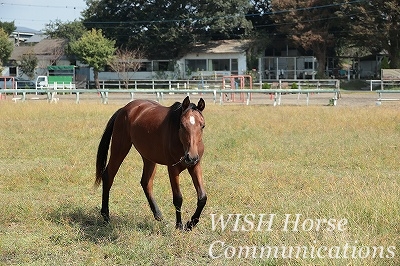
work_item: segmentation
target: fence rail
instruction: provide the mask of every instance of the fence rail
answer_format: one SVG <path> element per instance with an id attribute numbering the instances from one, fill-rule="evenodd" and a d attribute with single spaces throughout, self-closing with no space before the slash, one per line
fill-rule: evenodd
<path id="1" fill-rule="evenodd" d="M 370 91 L 373 91 L 374 85 L 379 85 L 380 90 L 384 90 L 384 88 L 389 86 L 394 87 L 400 88 L 400 80 L 393 79 L 391 80 L 388 79 L 384 80 L 380 79 L 382 80 L 367 80 L 370 84 Z"/>
<path id="2" fill-rule="evenodd" d="M 315 80 L 305 79 L 279 79 L 281 80 L 270 82 L 266 82 L 270 85 L 271 89 L 288 89 L 292 88 L 301 89 L 323 89 L 330 88 L 339 89 L 340 87 L 340 80 L 334 79 L 319 79 Z M 255 87 L 259 86 L 261 88 L 265 83 L 255 83 Z"/>
<path id="3" fill-rule="evenodd" d="M 28 94 L 46 93 L 48 102 L 58 102 L 58 93 L 68 93 L 75 94 L 75 99 L 76 103 L 80 103 L 80 95 L 83 93 L 96 93 L 100 95 L 102 103 L 107 104 L 109 99 L 109 94 L 118 93 L 130 93 L 130 100 L 134 99 L 135 94 L 156 94 L 158 101 L 162 100 L 165 94 L 188 94 L 193 93 L 212 94 L 214 103 L 218 102 L 222 105 L 225 95 L 230 94 L 239 94 L 243 96 L 243 100 L 249 105 L 253 94 L 269 94 L 274 100 L 274 106 L 281 105 L 281 99 L 283 94 L 306 94 L 307 98 L 306 101 L 308 106 L 310 94 L 329 93 L 333 94 L 332 105 L 336 105 L 338 98 L 339 100 L 340 90 L 335 88 L 336 89 L 178 89 L 117 89 L 101 89 L 97 90 L 93 89 L 46 89 L 42 90 L 28 89 L 0 89 L 0 95 L 7 94 L 13 94 L 14 100 L 16 101 L 20 100 L 25 102 L 27 93 Z"/>
<path id="4" fill-rule="evenodd" d="M 400 101 L 400 90 L 378 90 L 376 91 L 378 94 L 378 101 L 380 104 L 384 101 Z M 390 94 L 392 97 L 392 98 L 384 98 L 383 95 L 385 94 Z M 393 98 L 393 94 L 394 95 L 397 95 L 398 98 Z"/>
<path id="5" fill-rule="evenodd" d="M 216 79 L 201 79 L 179 80 L 131 80 L 127 82 L 120 80 L 99 80 L 101 90 L 102 89 L 171 89 L 223 89 L 223 82 L 221 78 Z M 340 88 L 340 80 L 336 79 L 318 79 L 314 80 L 308 79 L 279 79 L 281 80 L 258 83 L 254 83 L 254 88 L 258 87 L 261 89 L 263 84 L 269 84 L 272 90 L 278 88 L 283 89 L 292 88 L 295 83 L 298 89 L 309 89 L 314 88 L 318 89 L 327 88 Z M 225 83 L 225 88 L 231 87 L 229 83 Z M 94 82 L 90 82 L 91 86 L 93 86 Z M 249 84 L 245 85 L 249 87 Z"/>

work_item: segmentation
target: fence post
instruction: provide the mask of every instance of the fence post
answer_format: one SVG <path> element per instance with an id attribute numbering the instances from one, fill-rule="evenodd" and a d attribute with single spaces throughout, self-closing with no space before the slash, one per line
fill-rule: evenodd
<path id="1" fill-rule="evenodd" d="M 214 88 L 213 92 L 213 96 L 214 104 L 216 103 L 216 91 Z"/>

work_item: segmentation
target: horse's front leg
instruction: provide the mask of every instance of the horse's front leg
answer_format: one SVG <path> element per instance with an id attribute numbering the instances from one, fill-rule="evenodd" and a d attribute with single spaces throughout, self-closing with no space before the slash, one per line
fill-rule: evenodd
<path id="1" fill-rule="evenodd" d="M 202 176 L 202 170 L 201 166 L 199 161 L 199 163 L 192 167 L 189 167 L 188 170 L 190 174 L 197 193 L 197 207 L 195 212 L 191 218 L 191 220 L 187 222 L 186 226 L 186 230 L 192 230 L 192 229 L 199 221 L 200 216 L 203 209 L 206 204 L 207 198 L 206 192 L 204 188 Z"/>
<path id="2" fill-rule="evenodd" d="M 168 170 L 170 181 L 173 197 L 173 203 L 175 207 L 176 215 L 176 229 L 183 229 L 183 227 L 181 215 L 181 208 L 183 200 L 179 184 L 179 175 L 181 171 L 178 166 L 170 166 L 169 165 Z"/>

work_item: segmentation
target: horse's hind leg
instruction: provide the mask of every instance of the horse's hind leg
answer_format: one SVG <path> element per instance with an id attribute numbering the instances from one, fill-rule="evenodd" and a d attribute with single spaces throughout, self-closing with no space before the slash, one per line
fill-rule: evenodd
<path id="1" fill-rule="evenodd" d="M 143 164 L 143 169 L 141 181 L 141 185 L 143 189 L 151 209 L 153 213 L 155 219 L 159 221 L 162 220 L 162 215 L 156 202 L 153 195 L 153 182 L 155 174 L 156 166 L 156 164 L 142 157 L 144 165 Z"/>
<path id="2" fill-rule="evenodd" d="M 103 180 L 102 205 L 101 214 L 106 222 L 109 222 L 110 218 L 109 217 L 109 195 L 115 176 L 118 171 L 120 166 L 125 158 L 129 152 L 132 145 L 130 142 L 128 137 L 122 136 L 118 133 L 112 133 L 115 134 L 112 139 L 110 156 L 108 164 L 104 172 L 103 176 Z"/>

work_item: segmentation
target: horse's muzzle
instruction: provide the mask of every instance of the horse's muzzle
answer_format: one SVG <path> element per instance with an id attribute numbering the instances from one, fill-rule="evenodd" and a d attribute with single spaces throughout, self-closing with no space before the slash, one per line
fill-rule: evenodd
<path id="1" fill-rule="evenodd" d="M 187 153 L 184 158 L 184 162 L 189 166 L 193 166 L 197 164 L 199 160 L 199 155 L 194 156 L 192 157 Z"/>

